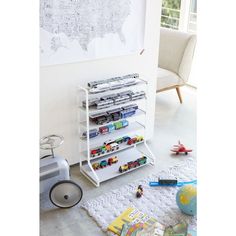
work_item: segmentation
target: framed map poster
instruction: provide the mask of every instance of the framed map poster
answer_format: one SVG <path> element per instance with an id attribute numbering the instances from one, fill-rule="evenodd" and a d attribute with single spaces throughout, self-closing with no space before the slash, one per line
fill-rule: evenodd
<path id="1" fill-rule="evenodd" d="M 89 60 L 99 59 L 108 57 L 126 55 L 140 52 L 144 46 L 145 17 L 146 9 L 146 0 L 40 0 L 40 61 L 42 66 L 57 64 L 71 63 Z"/>

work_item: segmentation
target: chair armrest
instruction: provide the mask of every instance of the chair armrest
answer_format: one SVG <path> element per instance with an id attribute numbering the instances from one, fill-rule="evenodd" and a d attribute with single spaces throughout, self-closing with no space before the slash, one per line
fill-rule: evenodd
<path id="1" fill-rule="evenodd" d="M 179 67 L 179 71 L 178 73 L 180 77 L 184 82 L 185 84 L 188 80 L 191 69 L 192 62 L 195 49 L 196 43 L 196 39 L 197 41 L 196 35 L 191 35 L 191 38 L 190 36 L 189 41 L 185 49 L 182 60 Z"/>

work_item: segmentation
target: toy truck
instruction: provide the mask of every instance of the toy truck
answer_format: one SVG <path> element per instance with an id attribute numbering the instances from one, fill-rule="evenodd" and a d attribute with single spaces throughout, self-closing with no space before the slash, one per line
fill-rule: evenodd
<path id="1" fill-rule="evenodd" d="M 99 128 L 99 132 L 102 134 L 107 134 L 109 132 L 109 128 L 107 126 L 103 126 Z"/>
<path id="2" fill-rule="evenodd" d="M 114 124 L 116 130 L 123 128 L 126 128 L 124 127 L 128 126 L 129 122 L 127 120 L 124 120 L 116 122 Z"/>
<path id="3" fill-rule="evenodd" d="M 123 125 L 121 121 L 117 122 L 115 122 L 114 125 L 116 130 L 123 128 Z"/>
<path id="4" fill-rule="evenodd" d="M 97 129 L 91 129 L 93 130 L 89 130 L 89 138 L 93 138 L 99 135 L 99 131 L 98 133 Z M 87 138 L 87 131 L 83 132 L 82 136 L 83 138 Z"/>
<path id="5" fill-rule="evenodd" d="M 127 109 L 123 111 L 121 111 L 121 117 L 123 118 L 127 118 L 133 116 L 136 112 L 136 110 L 132 108 L 128 109 Z"/>

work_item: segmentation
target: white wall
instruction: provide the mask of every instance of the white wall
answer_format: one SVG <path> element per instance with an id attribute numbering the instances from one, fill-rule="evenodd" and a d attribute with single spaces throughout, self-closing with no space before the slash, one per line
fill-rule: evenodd
<path id="1" fill-rule="evenodd" d="M 138 73 L 145 76 L 144 79 L 149 80 L 149 98 L 148 115 L 149 119 L 148 126 L 148 135 L 151 139 L 153 130 L 155 106 L 155 90 L 156 80 L 155 80 L 158 57 L 159 32 L 161 4 L 161 0 L 147 0 L 146 26 L 145 45 L 145 52 L 141 55 L 133 55 L 103 59 L 102 60 L 90 61 L 79 63 L 59 65 L 55 66 L 41 67 L 40 80 L 40 137 L 49 134 L 58 134 L 63 135 L 65 139 L 65 143 L 59 148 L 55 152 L 66 158 L 70 164 L 78 163 L 79 159 L 78 144 L 79 141 L 77 124 L 76 95 L 76 88 L 78 84 L 86 85 L 88 81 L 103 79 L 131 73 Z"/>

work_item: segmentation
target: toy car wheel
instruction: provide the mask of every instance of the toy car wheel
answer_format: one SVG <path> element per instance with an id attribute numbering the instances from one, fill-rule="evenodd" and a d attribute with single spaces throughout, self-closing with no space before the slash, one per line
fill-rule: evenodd
<path id="1" fill-rule="evenodd" d="M 180 154 L 178 153 L 180 152 L 176 152 L 176 155 Z"/>
<path id="2" fill-rule="evenodd" d="M 49 197 L 52 203 L 56 206 L 62 208 L 70 208 L 76 205 L 81 201 L 83 194 L 83 192 L 80 186 L 74 182 L 70 180 L 65 180 L 61 181 L 52 186 L 49 193 Z"/>
<path id="3" fill-rule="evenodd" d="M 185 155 L 188 155 L 188 152 L 185 152 Z"/>

